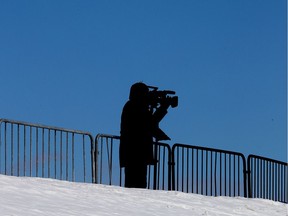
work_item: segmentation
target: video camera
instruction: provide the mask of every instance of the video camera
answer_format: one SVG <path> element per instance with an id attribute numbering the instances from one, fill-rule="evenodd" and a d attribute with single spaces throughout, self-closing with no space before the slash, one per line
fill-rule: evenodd
<path id="1" fill-rule="evenodd" d="M 153 89 L 149 91 L 148 96 L 149 106 L 150 104 L 151 108 L 156 108 L 160 105 L 165 105 L 170 106 L 173 108 L 177 107 L 178 105 L 178 96 L 168 96 L 171 95 L 175 95 L 175 91 L 167 90 L 158 91 L 158 87 L 150 86 L 148 86 L 149 89 Z"/>
<path id="2" fill-rule="evenodd" d="M 178 96 L 168 96 L 171 95 L 175 95 L 175 91 L 167 90 L 158 91 L 158 87 L 150 86 L 148 86 L 148 88 L 153 90 L 149 90 L 148 95 L 148 102 L 150 107 L 150 111 L 153 112 L 155 108 L 156 110 L 153 114 L 154 117 L 158 123 L 156 128 L 155 129 L 153 134 L 156 139 L 156 141 L 165 140 L 170 140 L 170 138 L 159 128 L 159 124 L 160 122 L 164 117 L 167 113 L 167 110 L 170 105 L 173 109 L 174 108 L 178 106 Z"/>

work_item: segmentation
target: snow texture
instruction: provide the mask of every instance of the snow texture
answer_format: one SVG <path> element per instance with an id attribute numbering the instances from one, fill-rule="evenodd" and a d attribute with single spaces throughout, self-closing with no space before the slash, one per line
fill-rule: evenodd
<path id="1" fill-rule="evenodd" d="M 1 190 L 0 205 L 0 215 L 35 216 L 43 215 L 64 216 L 86 216 L 103 215 L 148 216 L 199 216 L 203 215 L 214 216 L 222 215 L 223 216 L 237 215 L 254 216 L 282 216 L 287 215 L 287 204 L 261 199 L 249 199 L 241 197 L 214 197 L 171 191 L 157 191 L 142 189 L 130 189 L 114 186 L 101 185 L 85 183 L 75 183 L 64 181 L 50 179 L 23 177 L 15 177 L 0 175 L 0 186 Z"/>

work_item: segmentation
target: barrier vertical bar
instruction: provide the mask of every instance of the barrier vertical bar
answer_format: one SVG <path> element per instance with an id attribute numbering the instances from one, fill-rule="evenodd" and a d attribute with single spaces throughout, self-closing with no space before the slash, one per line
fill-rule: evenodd
<path id="1" fill-rule="evenodd" d="M 26 127 L 24 124 L 24 176 L 26 176 Z"/>
<path id="2" fill-rule="evenodd" d="M 11 168 L 10 166 L 11 171 L 10 172 L 13 177 L 13 170 L 14 166 L 13 168 L 14 153 L 14 143 L 13 136 L 14 138 L 13 134 L 14 130 L 13 129 L 13 123 L 11 126 Z"/>
<path id="3" fill-rule="evenodd" d="M 206 190 L 205 188 L 206 192 L 206 197 L 208 194 L 208 151 L 206 151 Z"/>
<path id="4" fill-rule="evenodd" d="M 4 159 L 5 163 L 5 175 L 7 175 L 7 124 L 5 121 L 5 125 L 4 130 L 5 131 L 4 135 L 5 133 L 4 138 L 4 147 L 5 145 L 4 151 L 4 155 L 5 161 Z"/>
<path id="5" fill-rule="evenodd" d="M 68 160 L 69 162 L 69 153 L 68 148 L 69 144 L 68 146 L 69 141 L 69 137 L 67 131 L 66 134 L 66 180 L 68 180 L 68 176 L 69 178 L 68 173 L 69 166 L 67 165 L 69 165 Z"/>
<path id="6" fill-rule="evenodd" d="M 63 131 L 60 131 L 60 180 L 64 179 L 63 178 Z"/>
<path id="7" fill-rule="evenodd" d="M 72 178 L 74 183 L 75 179 L 75 150 L 74 152 L 75 148 L 75 135 L 76 134 L 72 133 Z"/>
<path id="8" fill-rule="evenodd" d="M 189 149 L 187 148 L 186 150 L 187 154 L 186 152 L 187 156 L 187 163 L 186 164 L 187 168 L 186 169 L 187 177 L 186 180 L 187 178 L 186 185 L 187 189 L 186 190 L 187 194 L 189 191 Z"/>
<path id="9" fill-rule="evenodd" d="M 82 145 L 83 155 L 83 159 L 84 173 L 84 182 L 86 182 L 86 162 L 85 147 L 85 138 L 83 134 L 82 139 Z"/>
<path id="10" fill-rule="evenodd" d="M 233 190 L 234 194 L 233 194 L 235 197 L 236 193 L 236 184 L 235 186 L 236 183 L 236 179 L 235 181 L 236 177 L 236 173 L 235 172 L 236 168 L 235 159 L 235 155 L 233 155 Z"/>
<path id="11" fill-rule="evenodd" d="M 219 165 L 220 173 L 220 182 L 219 180 L 220 189 L 219 187 L 220 193 L 220 197 L 222 194 L 222 155 L 220 151 L 219 155 L 220 159 L 220 167 Z"/>
<path id="12" fill-rule="evenodd" d="M 203 172 L 204 167 L 203 169 L 204 166 L 203 165 L 204 161 L 203 163 L 204 159 L 204 153 L 202 149 L 201 151 L 201 194 L 204 194 L 203 189 L 204 185 L 203 187 L 203 176 L 204 170 Z"/>
<path id="13" fill-rule="evenodd" d="M 196 153 L 196 193 L 198 193 L 199 184 L 198 181 L 199 177 L 198 179 L 199 175 L 198 174 L 198 166 L 199 168 L 198 164 L 198 160 L 199 162 L 198 157 L 198 153 L 199 153 L 197 148 Z"/>
<path id="14" fill-rule="evenodd" d="M 50 166 L 51 152 L 50 154 L 51 148 L 50 150 L 51 146 L 50 144 L 51 140 L 50 142 L 51 136 L 51 132 L 49 128 L 48 131 L 48 178 L 50 178 Z"/>
<path id="15" fill-rule="evenodd" d="M 43 127 L 42 130 L 42 176 L 43 178 L 45 174 L 44 173 L 44 165 L 45 161 L 44 156 L 44 140 L 45 132 Z"/>
<path id="16" fill-rule="evenodd" d="M 232 172 L 233 174 L 232 163 L 232 159 L 233 161 L 231 154 L 229 156 L 229 167 L 230 171 L 229 169 L 230 174 L 229 175 L 230 179 L 229 186 L 230 186 L 229 191 L 229 196 L 232 196 L 232 183 L 233 185 L 232 181 L 235 179 L 232 179 L 233 175 Z"/>
<path id="17" fill-rule="evenodd" d="M 57 148 L 56 150 L 57 135 L 57 131 L 55 129 L 54 131 L 54 176 L 56 180 L 57 176 L 57 157 L 56 159 L 57 155 L 57 150 L 56 152 Z"/>
<path id="18" fill-rule="evenodd" d="M 213 191 L 213 176 L 212 178 L 213 174 L 213 163 L 212 165 L 213 157 L 213 153 L 214 152 L 210 151 L 210 157 L 211 155 L 210 164 L 210 194 L 212 197 Z"/>
<path id="19" fill-rule="evenodd" d="M 217 172 L 217 154 L 218 154 L 216 151 L 215 156 L 215 166 L 214 173 L 215 171 L 214 177 L 215 181 L 214 179 L 215 183 L 214 184 L 215 190 L 215 197 L 217 194 L 217 176 L 216 178 Z M 220 167 L 220 180 L 221 178 L 221 165 Z"/>
<path id="20" fill-rule="evenodd" d="M 20 126 L 21 125 L 17 124 L 17 176 L 20 176 Z"/>
<path id="21" fill-rule="evenodd" d="M 36 177 L 38 177 L 38 172 L 39 166 L 38 168 L 39 164 L 39 149 L 38 144 L 39 146 L 38 128 L 36 128 Z"/>
<path id="22" fill-rule="evenodd" d="M 163 175 L 162 182 L 162 190 L 164 190 L 165 186 L 165 177 L 164 179 L 165 175 L 165 164 L 166 152 L 164 148 L 163 149 L 163 155 L 162 170 L 162 177 Z M 158 181 L 160 181 L 160 176 L 159 174 L 158 178 L 159 176 L 158 180 L 159 179 Z M 169 173 L 168 175 L 168 183 L 169 181 Z M 160 173 L 160 168 L 159 171 Z M 168 165 L 169 167 L 169 164 Z M 169 191 L 169 188 L 168 189 Z"/>
<path id="23" fill-rule="evenodd" d="M 157 183 L 157 187 L 155 188 L 160 189 L 160 166 L 161 160 L 160 156 L 161 148 L 159 145 L 156 145 L 158 149 L 158 161 L 160 161 L 156 164 L 157 168 L 157 177 L 156 175 Z"/>
<path id="24" fill-rule="evenodd" d="M 30 136 L 29 134 L 30 138 L 30 150 L 29 148 L 30 152 L 29 154 L 31 155 L 29 156 L 30 162 L 30 177 L 32 177 L 32 128 L 30 125 Z"/>
<path id="25" fill-rule="evenodd" d="M 191 149 L 192 153 L 192 160 L 191 158 L 192 162 L 191 166 L 192 172 L 192 183 L 191 181 L 192 194 L 194 191 L 194 149 Z"/>

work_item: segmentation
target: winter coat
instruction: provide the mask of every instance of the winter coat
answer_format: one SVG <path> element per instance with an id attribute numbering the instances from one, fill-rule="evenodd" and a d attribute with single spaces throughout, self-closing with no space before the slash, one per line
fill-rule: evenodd
<path id="1" fill-rule="evenodd" d="M 153 129 L 156 125 L 153 123 L 152 114 L 149 112 L 148 107 L 135 101 L 129 100 L 125 105 L 122 112 L 121 119 L 120 145 L 119 157 L 120 161 L 120 167 L 126 167 L 130 165 L 147 165 L 153 163 Z"/>

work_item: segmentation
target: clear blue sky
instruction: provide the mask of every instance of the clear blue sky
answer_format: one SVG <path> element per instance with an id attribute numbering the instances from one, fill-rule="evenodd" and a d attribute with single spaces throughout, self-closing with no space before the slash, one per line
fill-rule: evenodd
<path id="1" fill-rule="evenodd" d="M 287 4 L 285 0 L 228 0 L 134 1 L 54 0 L 0 0 L 0 66 L 1 84 L 0 117 L 88 131 L 94 134 L 100 133 L 119 134 L 120 118 L 122 108 L 128 97 L 130 85 L 139 81 L 165 89 L 175 90 L 179 98 L 179 108 L 171 109 L 161 124 L 161 128 L 172 138 L 171 144 L 177 142 L 236 151 L 247 155 L 251 153 L 284 161 L 287 161 Z"/>

